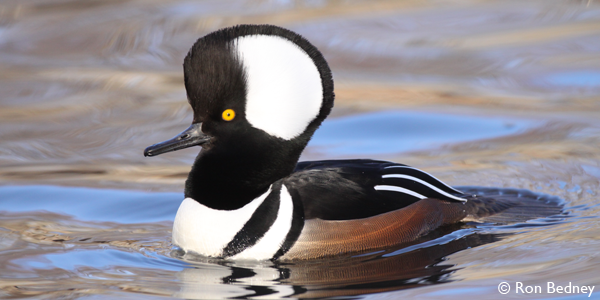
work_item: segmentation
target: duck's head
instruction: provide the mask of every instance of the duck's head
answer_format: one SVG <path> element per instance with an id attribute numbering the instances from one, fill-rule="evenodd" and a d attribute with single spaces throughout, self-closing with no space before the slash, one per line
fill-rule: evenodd
<path id="1" fill-rule="evenodd" d="M 237 149 L 253 149 L 257 151 L 283 151 L 285 155 L 299 155 L 321 123 L 329 113 L 333 105 L 333 82 L 330 69 L 321 53 L 303 37 L 286 29 L 270 25 L 241 25 L 213 32 L 199 39 L 190 50 L 184 61 L 185 85 L 189 102 L 194 112 L 192 125 L 173 139 L 148 147 L 144 153 L 147 157 L 199 145 L 203 146 L 203 152 L 221 150 L 227 152 Z"/>

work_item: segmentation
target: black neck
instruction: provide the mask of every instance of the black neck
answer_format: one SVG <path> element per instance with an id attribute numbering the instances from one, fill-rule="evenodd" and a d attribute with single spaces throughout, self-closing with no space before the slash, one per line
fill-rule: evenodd
<path id="1" fill-rule="evenodd" d="M 286 141 L 275 142 L 271 141 L 247 142 L 238 140 L 234 145 L 216 146 L 207 150 L 202 150 L 198 156 L 186 181 L 185 196 L 191 198 L 208 207 L 221 210 L 234 210 L 242 207 L 267 191 L 272 183 L 291 174 L 306 143 Z"/>

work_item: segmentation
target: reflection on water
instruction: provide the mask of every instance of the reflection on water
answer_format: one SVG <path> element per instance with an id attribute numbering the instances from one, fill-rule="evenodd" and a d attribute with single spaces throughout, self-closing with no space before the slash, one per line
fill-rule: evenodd
<path id="1" fill-rule="evenodd" d="M 277 297 L 321 298 L 326 297 L 356 295 L 405 289 L 453 281 L 447 276 L 454 271 L 454 265 L 444 263 L 444 257 L 456 252 L 500 240 L 502 234 L 479 234 L 471 232 L 460 239 L 449 239 L 445 244 L 436 244 L 429 247 L 418 246 L 416 251 L 385 256 L 396 249 L 391 249 L 353 256 L 343 256 L 328 260 L 304 261 L 284 264 L 278 263 L 262 264 L 222 262 L 217 263 L 227 268 L 217 269 L 207 268 L 206 264 L 198 263 L 196 267 L 183 270 L 177 277 L 182 280 L 183 286 L 177 296 L 184 298 L 217 298 L 225 293 L 231 297 L 254 297 L 270 295 Z M 432 235 L 423 238 L 419 243 L 450 232 L 458 228 L 444 228 Z M 209 291 L 213 286 L 221 283 L 228 285 L 212 295 Z M 398 248 L 410 245 L 399 245 Z"/>
<path id="2" fill-rule="evenodd" d="M 6 231 L 1 237 L 2 260 L 6 273 L 0 276 L 12 286 L 8 291 L 13 296 L 56 291 L 55 283 L 24 283 L 18 278 L 30 278 L 42 273 L 46 280 L 60 280 L 68 290 L 79 290 L 105 282 L 124 290 L 141 289 L 141 292 L 192 299 L 235 297 L 273 296 L 277 298 L 288 296 L 307 298 L 355 295 L 399 290 L 453 281 L 450 275 L 457 270 L 454 264 L 445 263 L 445 257 L 460 251 L 499 241 L 504 237 L 514 233 L 514 227 L 482 223 L 455 224 L 441 228 L 415 241 L 389 248 L 319 260 L 289 262 L 247 261 L 237 262 L 205 258 L 183 253 L 169 245 L 172 222 L 179 204 L 174 193 L 153 193 L 77 188 L 34 186 L 0 187 L 0 223 Z M 562 223 L 566 216 L 557 214 L 556 218 L 532 224 L 520 224 L 531 228 Z M 498 189 L 463 188 L 467 193 L 498 194 Z M 556 198 L 524 192 L 526 196 L 543 201 L 557 202 Z M 161 277 L 171 279 L 160 283 Z M 509 190 L 501 190 L 507 193 L 516 193 Z M 68 274 L 69 279 L 60 279 Z"/>
<path id="3" fill-rule="evenodd" d="M 176 251 L 170 254 L 168 244 L 171 221 L 151 222 L 156 216 L 138 217 L 137 224 L 125 224 L 106 221 L 80 221 L 71 217 L 50 212 L 30 212 L 42 209 L 56 210 L 34 200 L 24 204 L 31 208 L 29 212 L 8 212 L 12 204 L 2 206 L 3 215 L 0 219 L 5 229 L 21 233 L 21 237 L 10 234 L 3 236 L 4 269 L 12 273 L 3 275 L 5 281 L 11 279 L 21 293 L 47 292 L 55 289 L 54 284 L 33 289 L 26 284 L 21 286 L 15 278 L 26 278 L 36 274 L 43 274 L 49 279 L 57 280 L 66 274 L 72 275 L 62 282 L 71 289 L 80 289 L 99 281 L 108 281 L 122 289 L 131 288 L 135 283 L 125 279 L 145 278 L 159 271 L 170 278 L 172 282 L 152 287 L 157 293 L 186 298 L 220 298 L 224 294 L 232 297 L 271 295 L 281 296 L 317 297 L 359 294 L 395 290 L 451 281 L 446 275 L 452 272 L 453 265 L 443 264 L 443 258 L 458 251 L 497 241 L 502 234 L 479 233 L 472 229 L 461 229 L 460 225 L 443 228 L 410 244 L 399 245 L 395 248 L 352 256 L 346 255 L 331 259 L 289 263 L 255 262 L 235 262 L 201 258 L 188 255 L 183 256 Z M 18 197 L 12 195 L 16 190 L 23 196 L 33 196 L 48 189 L 44 187 L 0 188 L 0 195 L 10 202 Z M 131 203 L 144 193 L 118 192 L 112 191 L 113 196 L 117 196 L 126 202 L 110 204 L 115 212 L 132 207 Z M 65 196 L 64 203 L 82 200 L 81 189 L 60 188 Z M 164 212 L 158 207 L 138 203 L 135 207 L 160 213 L 159 219 L 172 219 L 175 212 Z M 87 190 L 88 195 L 108 195 L 104 190 Z M 86 210 L 74 209 L 74 213 L 80 218 L 88 217 Z M 96 202 L 87 206 L 102 209 L 107 204 Z M 154 195 L 168 200 L 170 194 L 160 193 Z M 396 252 L 412 245 L 413 251 Z M 184 263 L 169 256 L 185 259 Z M 112 217 L 105 213 L 107 219 Z"/>
<path id="4" fill-rule="evenodd" d="M 124 298 L 131 299 L 217 297 L 318 297 L 367 294 L 371 298 L 465 298 L 506 299 L 496 291 L 499 283 L 519 281 L 542 286 L 549 281 L 600 286 L 598 277 L 600 156 L 600 6 L 598 1 L 368 1 L 171 1 L 7 0 L 0 2 L 0 196 L 0 298 Z M 187 149 L 148 160 L 141 153 L 148 144 L 171 137 L 192 121 L 183 86 L 181 61 L 197 37 L 219 28 L 240 23 L 270 23 L 290 28 L 314 42 L 331 64 L 336 82 L 336 106 L 332 116 L 316 136 L 302 158 L 369 157 L 391 160 L 419 167 L 452 184 L 521 188 L 558 196 L 566 201 L 568 215 L 502 227 L 467 224 L 441 230 L 411 245 L 358 256 L 289 264 L 220 262 L 181 257 L 171 251 L 170 238 L 172 218 L 180 202 L 184 179 L 199 148 Z M 558 296 L 543 293 L 527 299 Z"/>
<path id="5" fill-rule="evenodd" d="M 326 121 L 315 134 L 309 145 L 312 151 L 318 151 L 321 155 L 332 158 L 351 157 L 358 155 L 368 156 L 421 150 L 445 145 L 484 139 L 491 139 L 506 135 L 512 135 L 522 131 L 532 123 L 522 120 L 456 115 L 423 113 L 411 111 L 388 111 L 348 116 Z"/>

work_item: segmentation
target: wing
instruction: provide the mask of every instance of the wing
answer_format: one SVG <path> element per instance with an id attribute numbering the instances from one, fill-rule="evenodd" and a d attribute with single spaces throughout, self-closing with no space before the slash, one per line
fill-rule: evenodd
<path id="1" fill-rule="evenodd" d="M 295 172 L 283 181 L 292 197 L 299 199 L 304 205 L 305 219 L 342 220 L 361 219 L 400 209 L 423 199 L 430 198 L 458 201 L 466 201 L 462 192 L 452 188 L 425 172 L 405 165 L 385 161 L 365 160 L 327 160 L 303 162 L 298 163 Z"/>

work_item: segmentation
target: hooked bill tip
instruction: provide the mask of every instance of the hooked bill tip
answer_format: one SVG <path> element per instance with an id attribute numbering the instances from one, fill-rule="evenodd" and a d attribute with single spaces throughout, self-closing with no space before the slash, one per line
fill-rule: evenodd
<path id="1" fill-rule="evenodd" d="M 152 153 L 152 149 L 150 149 L 146 148 L 144 151 L 144 155 L 145 157 L 149 157 L 154 156 L 153 151 Z"/>

